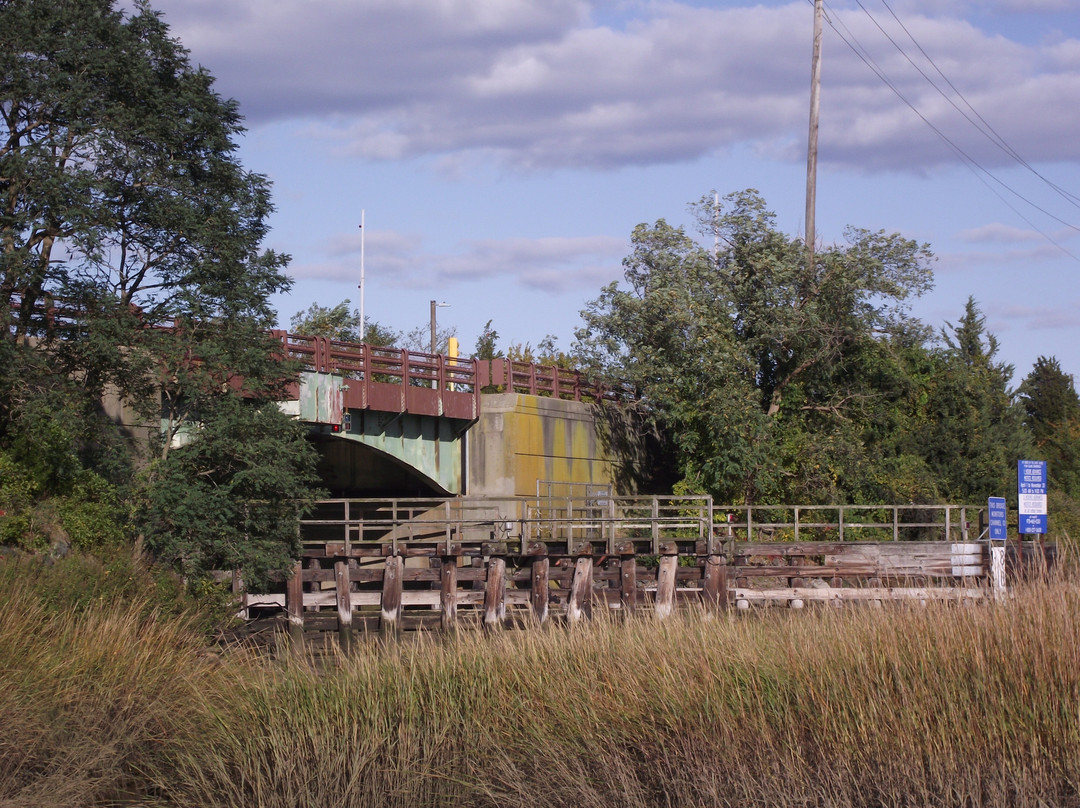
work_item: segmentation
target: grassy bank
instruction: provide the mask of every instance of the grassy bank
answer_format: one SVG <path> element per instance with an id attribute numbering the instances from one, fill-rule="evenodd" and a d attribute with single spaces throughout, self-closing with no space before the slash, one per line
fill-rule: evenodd
<path id="1" fill-rule="evenodd" d="M 158 617 L 134 603 L 67 613 L 47 609 L 33 592 L 0 576 L 6 587 L 0 646 L 0 805 L 55 806 L 106 804 L 120 793 L 145 804 L 218 806 L 613 805 L 1076 805 L 1080 777 L 1080 588 L 1071 582 L 1022 592 L 1004 606 L 824 610 L 711 620 L 692 615 L 663 623 L 641 622 L 413 641 L 369 647 L 318 672 L 303 660 L 275 661 L 236 651 L 217 660 L 202 653 L 204 641 L 183 619 Z"/>

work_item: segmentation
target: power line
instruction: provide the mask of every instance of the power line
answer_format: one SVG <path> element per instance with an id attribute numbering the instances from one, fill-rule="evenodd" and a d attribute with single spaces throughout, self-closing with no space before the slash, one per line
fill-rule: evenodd
<path id="1" fill-rule="evenodd" d="M 1038 171 L 1019 154 L 974 107 L 940 68 L 896 14 L 886 0 L 880 0 L 892 17 L 927 61 L 941 78 L 970 111 L 970 115 L 962 109 L 924 72 L 863 5 L 861 0 L 856 0 L 859 6 L 889 40 L 896 49 L 951 106 L 986 137 L 1006 154 L 1037 177 L 1072 205 L 1080 208 L 1080 198 L 1050 180 Z M 978 121 L 972 119 L 973 114 Z"/>
<path id="2" fill-rule="evenodd" d="M 837 14 L 833 11 L 831 15 L 836 21 L 827 16 L 826 20 L 830 27 L 864 64 L 907 106 L 958 156 L 963 164 L 1019 217 L 1044 238 L 1072 259 L 1080 262 L 1079 258 L 1025 216 L 985 180 L 984 175 L 1033 208 L 1070 229 L 1080 231 L 1077 227 L 1041 207 L 1007 184 L 970 155 L 929 120 L 904 94 L 877 63 Z M 859 0 L 855 2 L 873 19 Z M 846 31 L 846 35 L 837 26 L 839 25 Z M 890 41 L 899 48 L 890 36 Z"/>

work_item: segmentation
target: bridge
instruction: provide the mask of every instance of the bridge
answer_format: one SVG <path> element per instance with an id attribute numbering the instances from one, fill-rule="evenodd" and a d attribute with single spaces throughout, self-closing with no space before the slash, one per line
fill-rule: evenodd
<path id="1" fill-rule="evenodd" d="M 275 332 L 284 355 L 302 367 L 286 407 L 307 424 L 323 455 L 323 479 L 334 494 L 302 523 L 303 555 L 276 593 L 245 593 L 239 572 L 233 581 L 244 612 L 260 607 L 284 608 L 292 632 L 336 630 L 346 646 L 356 624 L 365 631 L 397 632 L 403 628 L 454 627 L 460 621 L 490 628 L 558 620 L 572 624 L 597 610 L 622 614 L 650 612 L 661 618 L 688 604 L 707 609 L 777 605 L 799 608 L 811 603 L 967 601 L 1000 596 L 1007 573 L 1022 574 L 1025 559 L 1047 562 L 1046 548 L 1030 542 L 992 549 L 984 539 L 982 507 L 954 505 L 718 506 L 706 496 L 640 496 L 619 469 L 648 466 L 647 452 L 624 433 L 616 437 L 604 417 L 622 409 L 594 405 L 625 400 L 629 392 L 595 386 L 576 371 L 504 360 L 476 360 Z"/>
<path id="2" fill-rule="evenodd" d="M 503 359 L 485 360 L 455 357 L 277 332 L 273 335 L 282 344 L 282 356 L 297 362 L 302 369 L 284 409 L 312 427 L 312 438 L 321 449 L 323 482 L 338 496 L 522 495 L 531 492 L 537 478 L 612 485 L 613 467 L 619 463 L 599 437 L 590 404 L 625 399 L 628 393 L 594 384 L 577 371 Z M 465 435 L 472 433 L 471 447 Z"/>

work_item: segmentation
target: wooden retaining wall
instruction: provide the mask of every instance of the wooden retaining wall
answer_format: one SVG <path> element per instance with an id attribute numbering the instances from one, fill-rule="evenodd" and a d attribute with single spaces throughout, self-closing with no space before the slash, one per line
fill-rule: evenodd
<path id="1" fill-rule="evenodd" d="M 281 606 L 296 629 L 337 630 L 345 641 L 353 630 L 392 632 L 467 626 L 491 628 L 559 621 L 574 623 L 602 611 L 623 615 L 646 613 L 662 618 L 687 605 L 711 610 L 774 604 L 797 608 L 817 602 L 978 599 L 990 594 L 990 555 L 987 543 L 971 540 L 964 507 L 938 506 L 939 514 L 930 518 L 924 505 L 913 519 L 900 519 L 900 506 L 883 506 L 860 522 L 840 508 L 839 523 L 814 515 L 815 522 L 787 523 L 731 520 L 731 509 L 716 509 L 706 497 L 592 497 L 581 500 L 542 498 L 519 500 L 341 500 L 325 502 L 304 525 L 304 553 L 280 593 L 242 595 L 245 610 Z M 924 532 L 926 541 L 823 541 L 820 536 L 855 536 L 860 529 L 872 536 Z M 1028 543 L 1028 558 L 1037 557 L 1038 546 Z M 797 530 L 801 540 L 776 541 L 792 537 Z"/>

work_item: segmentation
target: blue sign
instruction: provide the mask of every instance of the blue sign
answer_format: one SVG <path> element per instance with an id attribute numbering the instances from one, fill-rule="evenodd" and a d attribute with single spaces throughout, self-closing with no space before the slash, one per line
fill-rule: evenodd
<path id="1" fill-rule="evenodd" d="M 1019 460 L 1018 465 L 1018 493 L 1019 533 L 1024 534 L 1045 534 L 1047 530 L 1047 465 L 1045 461 Z"/>
<path id="2" fill-rule="evenodd" d="M 991 541 L 996 540 L 1005 541 L 1007 538 L 1007 517 L 1006 500 L 1002 497 L 988 497 L 988 504 L 989 526 L 989 538 Z"/>

